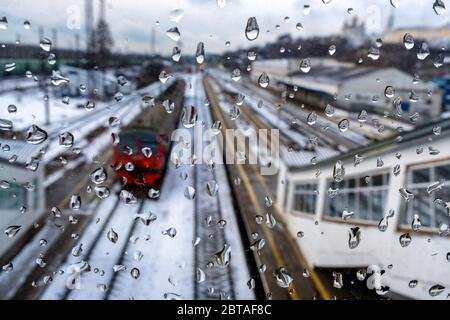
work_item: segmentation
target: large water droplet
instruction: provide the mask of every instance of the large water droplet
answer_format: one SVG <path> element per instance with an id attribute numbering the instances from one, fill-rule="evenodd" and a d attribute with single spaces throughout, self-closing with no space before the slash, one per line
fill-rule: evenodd
<path id="1" fill-rule="evenodd" d="M 289 286 L 293 281 L 294 280 L 292 276 L 286 271 L 284 267 L 280 267 L 280 268 L 275 269 L 272 274 L 275 280 L 277 285 L 282 288 L 288 288 Z"/>
<path id="2" fill-rule="evenodd" d="M 409 233 L 405 233 L 401 235 L 400 234 L 399 240 L 401 247 L 406 247 L 411 243 L 412 239 Z"/>
<path id="3" fill-rule="evenodd" d="M 429 290 L 429 294 L 431 297 L 435 297 L 441 294 L 445 289 L 445 287 L 439 284 L 435 284 L 437 285 L 433 285 Z"/>
<path id="4" fill-rule="evenodd" d="M 89 176 L 91 181 L 96 184 L 100 184 L 104 183 L 107 179 L 107 172 L 105 168 L 101 167 L 100 167 L 91 172 Z"/>
<path id="5" fill-rule="evenodd" d="M 67 148 L 69 148 L 73 146 L 74 142 L 74 136 L 69 132 L 64 132 L 60 134 L 59 135 L 59 144 L 64 147 Z"/>
<path id="6" fill-rule="evenodd" d="M 81 197 L 79 195 L 75 194 L 73 195 L 72 195 L 70 199 L 69 206 L 72 210 L 79 210 L 81 207 Z"/>
<path id="7" fill-rule="evenodd" d="M 107 236 L 108 240 L 115 244 L 116 242 L 117 244 L 118 239 L 119 235 L 118 237 L 117 231 L 116 233 L 112 228 L 108 231 Z"/>
<path id="8" fill-rule="evenodd" d="M 36 125 L 32 125 L 28 130 L 26 134 L 26 141 L 31 144 L 40 144 L 44 142 L 47 138 L 48 136 L 47 132 L 40 128 Z"/>
<path id="9" fill-rule="evenodd" d="M 257 21 L 255 17 L 250 17 L 247 22 L 247 24 L 245 30 L 245 35 L 248 40 L 252 41 L 256 39 L 258 39 L 257 38 L 259 34 L 259 27 Z"/>
<path id="10" fill-rule="evenodd" d="M 258 83 L 262 88 L 266 88 L 269 84 L 270 80 L 269 79 L 269 75 L 268 77 L 267 73 L 263 72 L 259 77 L 258 79 Z"/>
<path id="11" fill-rule="evenodd" d="M 354 249 L 355 248 L 359 245 L 360 241 L 361 237 L 360 239 L 361 232 L 359 227 L 353 227 L 355 228 L 350 228 L 349 233 L 349 237 L 348 244 L 350 249 Z"/>
<path id="12" fill-rule="evenodd" d="M 403 38 L 403 42 L 404 46 L 407 50 L 411 50 L 414 46 L 414 40 L 413 36 L 409 33 L 405 33 L 404 37 Z"/>
<path id="13" fill-rule="evenodd" d="M 166 33 L 172 40 L 176 41 L 179 41 L 181 36 L 181 35 L 177 27 L 175 27 L 168 29 Z"/>
<path id="14" fill-rule="evenodd" d="M 437 15 L 441 15 L 445 12 L 446 8 L 444 2 L 441 0 L 435 0 L 435 2 L 433 4 L 433 9 Z"/>
<path id="15" fill-rule="evenodd" d="M 229 244 L 224 244 L 223 249 L 218 252 L 214 255 L 214 259 L 216 262 L 218 266 L 227 266 L 230 264 L 231 260 L 231 246 L 227 245 Z"/>
<path id="16" fill-rule="evenodd" d="M 51 50 L 52 44 L 51 40 L 47 38 L 42 38 L 41 42 L 40 40 L 40 45 L 41 49 L 47 52 L 49 52 Z"/>
<path id="17" fill-rule="evenodd" d="M 205 59 L 204 44 L 203 42 L 199 42 L 197 46 L 196 52 L 195 57 L 196 55 L 196 61 L 198 64 L 202 64 L 203 63 Z"/>
<path id="18" fill-rule="evenodd" d="M 183 108 L 182 117 L 182 123 L 185 128 L 193 128 L 198 118 L 196 107 L 192 106 L 186 106 Z"/>
<path id="19" fill-rule="evenodd" d="M 4 231 L 7 237 L 10 238 L 14 237 L 21 229 L 21 226 L 19 225 L 10 225 L 12 226 L 8 226 Z"/>

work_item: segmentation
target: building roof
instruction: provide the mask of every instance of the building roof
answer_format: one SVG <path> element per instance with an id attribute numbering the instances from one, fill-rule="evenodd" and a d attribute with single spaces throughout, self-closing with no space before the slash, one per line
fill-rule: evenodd
<path id="1" fill-rule="evenodd" d="M 36 145 L 30 144 L 23 140 L 14 140 L 4 139 L 0 138 L 0 162 L 5 163 L 9 163 L 9 159 L 14 155 L 17 156 L 17 160 L 11 164 L 14 165 L 25 165 L 32 157 L 36 157 L 44 146 L 40 145 Z M 4 147 L 9 145 L 9 148 Z M 10 150 L 5 150 L 5 149 L 9 149 Z"/>
<path id="2" fill-rule="evenodd" d="M 289 171 L 298 172 L 309 170 L 314 167 L 333 164 L 338 160 L 352 159 L 357 153 L 366 157 L 372 154 L 379 154 L 391 150 L 396 150 L 404 149 L 411 146 L 418 146 L 422 142 L 428 140 L 432 135 L 435 140 L 449 138 L 450 134 L 450 118 L 446 118 L 426 123 L 409 132 L 397 134 L 376 143 L 358 148 L 353 149 L 345 153 L 330 157 L 318 163 L 314 166 L 311 163 L 303 166 L 291 166 Z M 433 127 L 438 126 L 441 128 L 441 133 L 438 137 L 433 134 Z M 397 141 L 399 135 L 402 137 L 401 141 Z"/>

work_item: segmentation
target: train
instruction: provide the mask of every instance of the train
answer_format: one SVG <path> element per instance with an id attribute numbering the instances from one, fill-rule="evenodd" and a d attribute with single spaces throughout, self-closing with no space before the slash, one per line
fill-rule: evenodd
<path id="1" fill-rule="evenodd" d="M 289 231 L 312 269 L 319 268 L 339 275 L 343 281 L 335 287 L 351 287 L 355 282 L 364 281 L 369 289 L 375 289 L 378 294 L 388 298 L 405 299 L 446 299 L 450 285 L 450 241 L 448 237 L 450 231 L 450 151 L 448 147 L 450 139 L 450 119 L 442 119 L 436 122 L 426 124 L 414 130 L 368 146 L 303 167 L 281 167 L 278 178 L 277 201 Z"/>
<path id="2" fill-rule="evenodd" d="M 165 171 L 168 157 L 171 147 L 170 137 L 172 132 L 178 124 L 183 98 L 179 93 L 184 91 L 184 80 L 175 80 L 158 99 L 159 100 L 153 103 L 153 98 L 143 93 L 142 99 L 144 102 L 140 107 L 144 109 L 140 116 L 127 126 L 122 128 L 119 134 L 118 142 L 114 147 L 113 161 L 116 177 L 125 188 L 135 189 L 160 188 Z"/>

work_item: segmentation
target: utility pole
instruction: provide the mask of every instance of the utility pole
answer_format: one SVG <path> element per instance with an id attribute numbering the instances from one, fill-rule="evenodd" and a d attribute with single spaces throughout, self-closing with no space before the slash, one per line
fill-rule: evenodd
<path id="1" fill-rule="evenodd" d="M 153 27 L 151 30 L 151 56 L 154 57 L 155 55 L 155 30 Z"/>

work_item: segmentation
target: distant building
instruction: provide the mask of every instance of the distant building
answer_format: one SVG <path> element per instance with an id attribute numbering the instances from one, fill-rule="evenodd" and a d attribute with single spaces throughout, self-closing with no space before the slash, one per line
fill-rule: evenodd
<path id="1" fill-rule="evenodd" d="M 363 109 L 381 114 L 387 112 L 392 114 L 396 112 L 393 103 L 394 98 L 386 98 L 384 94 L 386 86 L 392 86 L 395 91 L 395 97 L 400 97 L 402 111 L 409 113 L 419 112 L 423 118 L 436 117 L 440 115 L 442 108 L 442 91 L 437 85 L 431 82 L 420 82 L 413 84 L 413 76 L 394 68 L 383 68 L 358 66 L 351 63 L 345 63 L 330 59 L 312 59 L 311 60 L 311 70 L 307 73 L 299 71 L 299 61 L 278 59 L 274 60 L 264 60 L 256 62 L 252 65 L 251 79 L 255 81 L 262 72 L 266 72 L 274 85 L 280 84 L 296 88 L 296 98 L 317 107 L 325 107 L 329 103 L 341 108 L 357 112 Z"/>
<path id="2" fill-rule="evenodd" d="M 348 39 L 349 45 L 355 48 L 359 47 L 363 45 L 367 39 L 366 28 L 364 21 L 359 22 L 358 17 L 354 16 L 350 21 L 345 21 L 342 30 L 342 35 Z"/>
<path id="3" fill-rule="evenodd" d="M 446 24 L 441 27 L 437 28 L 418 27 L 406 28 L 402 28 L 388 31 L 384 34 L 383 38 L 383 42 L 387 44 L 402 44 L 404 35 L 407 33 L 411 34 L 416 41 L 426 41 L 428 45 L 432 47 L 437 48 L 447 47 L 450 43 L 450 25 Z"/>

